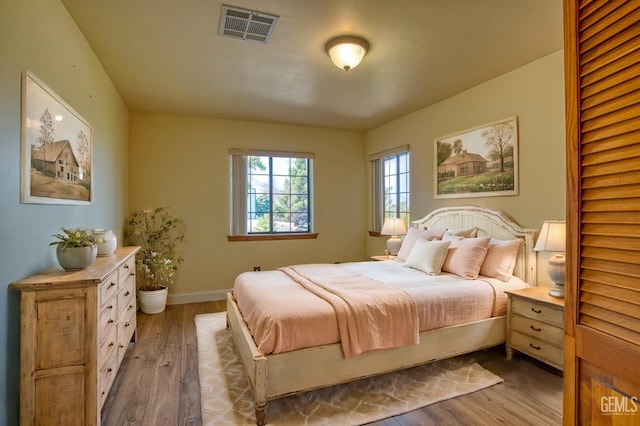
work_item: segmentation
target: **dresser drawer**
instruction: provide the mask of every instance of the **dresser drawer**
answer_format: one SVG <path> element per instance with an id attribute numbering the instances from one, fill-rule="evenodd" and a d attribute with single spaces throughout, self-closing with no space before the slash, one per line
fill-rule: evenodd
<path id="1" fill-rule="evenodd" d="M 107 303 L 100 313 L 98 319 L 98 328 L 99 342 L 102 343 L 111 332 L 116 329 L 116 323 L 118 316 L 117 302 L 117 298 L 113 298 L 112 300 Z"/>
<path id="2" fill-rule="evenodd" d="M 511 313 L 535 319 L 549 323 L 561 328 L 564 328 L 564 310 L 556 308 L 552 306 L 532 300 L 513 297 L 511 307 Z"/>
<path id="3" fill-rule="evenodd" d="M 108 278 L 101 283 L 99 288 L 100 298 L 100 306 L 104 306 L 111 298 L 117 294 L 118 288 L 118 271 L 112 273 Z"/>
<path id="4" fill-rule="evenodd" d="M 116 375 L 118 366 L 117 363 L 117 351 L 114 351 L 105 361 L 102 365 L 99 370 L 99 384 L 98 388 L 99 400 L 99 409 L 101 409 L 103 404 L 107 397 L 111 386 Z"/>
<path id="5" fill-rule="evenodd" d="M 136 304 L 135 303 L 135 280 L 132 276 L 122 287 L 118 294 L 118 299 L 117 306 L 118 304 L 119 317 L 123 315 L 123 312 L 134 310 L 135 311 Z"/>
<path id="6" fill-rule="evenodd" d="M 120 364 L 128 347 L 130 341 L 131 341 L 136 328 L 136 311 L 134 310 L 127 315 L 125 314 L 119 321 L 119 329 L 117 350 L 118 354 L 118 364 Z"/>
<path id="7" fill-rule="evenodd" d="M 563 367 L 563 348 L 524 334 L 513 331 L 510 332 L 510 344 L 512 348 L 541 360 L 547 361 L 550 364 L 560 369 Z"/>
<path id="8" fill-rule="evenodd" d="M 135 276 L 135 256 L 132 256 L 124 263 L 119 267 L 118 272 L 118 282 L 120 286 L 126 283 L 129 278 Z"/>
<path id="9" fill-rule="evenodd" d="M 510 324 L 511 330 L 534 337 L 543 341 L 548 342 L 558 347 L 562 347 L 564 338 L 564 332 L 563 328 L 557 327 L 538 320 L 517 315 L 512 315 L 510 319 Z"/>
<path id="10" fill-rule="evenodd" d="M 109 358 L 117 352 L 117 327 L 111 327 L 109 332 L 106 336 L 103 342 L 100 344 L 98 360 L 99 366 L 100 368 L 106 363 Z"/>

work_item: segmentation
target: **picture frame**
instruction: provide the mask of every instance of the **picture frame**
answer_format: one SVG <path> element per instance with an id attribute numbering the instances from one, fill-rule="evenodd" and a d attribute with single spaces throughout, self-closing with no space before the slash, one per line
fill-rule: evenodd
<path id="1" fill-rule="evenodd" d="M 92 179 L 92 140 L 93 128 L 85 119 L 42 81 L 31 72 L 25 69 L 22 76 L 21 170 L 21 199 L 22 203 L 88 205 L 93 204 Z"/>
<path id="2" fill-rule="evenodd" d="M 434 147 L 435 151 L 434 157 L 435 161 L 434 198 L 462 198 L 518 195 L 519 190 L 518 173 L 518 132 L 517 117 L 513 116 L 435 139 Z"/>

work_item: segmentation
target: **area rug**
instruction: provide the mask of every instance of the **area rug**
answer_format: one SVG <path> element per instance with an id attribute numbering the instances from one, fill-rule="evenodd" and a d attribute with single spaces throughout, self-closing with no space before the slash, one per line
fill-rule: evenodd
<path id="1" fill-rule="evenodd" d="M 396 372 L 279 399 L 268 403 L 267 425 L 359 425 L 402 414 L 441 401 L 476 391 L 503 382 L 501 378 L 469 359 L 452 358 Z M 239 359 L 236 354 L 230 331 L 226 327 L 226 313 L 196 315 L 195 320 L 197 334 L 199 379 L 200 383 L 202 416 L 203 425 L 256 425 L 251 392 Z"/>

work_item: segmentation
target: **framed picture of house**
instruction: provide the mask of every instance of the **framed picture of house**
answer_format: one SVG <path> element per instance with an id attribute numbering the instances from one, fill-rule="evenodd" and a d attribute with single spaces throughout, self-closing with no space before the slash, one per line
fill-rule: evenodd
<path id="1" fill-rule="evenodd" d="M 92 127 L 72 108 L 31 72 L 24 70 L 22 81 L 22 156 L 21 196 L 23 203 L 59 204 L 87 205 L 92 203 Z"/>
<path id="2" fill-rule="evenodd" d="M 518 194 L 518 140 L 517 117 L 508 118 L 435 139 L 435 198 L 485 197 L 490 196 L 509 196 Z"/>

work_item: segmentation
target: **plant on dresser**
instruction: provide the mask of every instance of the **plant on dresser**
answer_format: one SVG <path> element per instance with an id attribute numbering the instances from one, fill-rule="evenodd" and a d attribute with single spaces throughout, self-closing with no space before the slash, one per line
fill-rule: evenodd
<path id="1" fill-rule="evenodd" d="M 11 284 L 10 288 L 20 291 L 21 306 L 20 365 L 20 424 L 24 426 L 49 424 L 64 425 L 80 424 L 87 425 L 100 425 L 100 412 L 130 342 L 136 338 L 135 255 L 140 247 L 129 246 L 117 249 L 112 256 L 98 258 L 89 269 L 71 272 L 55 267 Z"/>
<path id="2" fill-rule="evenodd" d="M 63 268 L 68 271 L 74 271 L 83 269 L 92 265 L 96 258 L 98 249 L 97 240 L 92 230 L 77 228 L 63 228 L 61 233 L 51 235 L 56 239 L 50 245 L 56 245 L 56 253 L 58 261 Z"/>

